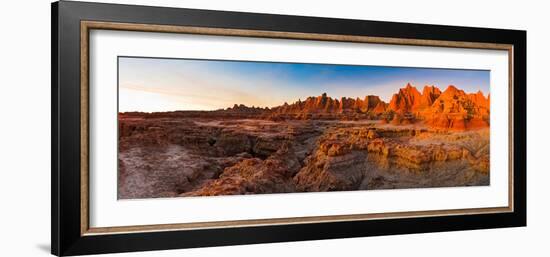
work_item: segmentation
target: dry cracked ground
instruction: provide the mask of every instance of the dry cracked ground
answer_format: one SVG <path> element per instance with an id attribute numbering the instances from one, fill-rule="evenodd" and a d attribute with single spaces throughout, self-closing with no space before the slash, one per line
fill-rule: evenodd
<path id="1" fill-rule="evenodd" d="M 489 128 L 465 131 L 450 131 L 431 129 L 420 124 L 400 125 L 383 124 L 378 121 L 299 120 L 277 121 L 262 119 L 225 119 L 190 117 L 143 117 L 135 116 L 119 117 L 119 150 L 118 199 L 127 199 L 187 196 L 233 195 L 275 193 L 361 190 L 489 185 Z"/>

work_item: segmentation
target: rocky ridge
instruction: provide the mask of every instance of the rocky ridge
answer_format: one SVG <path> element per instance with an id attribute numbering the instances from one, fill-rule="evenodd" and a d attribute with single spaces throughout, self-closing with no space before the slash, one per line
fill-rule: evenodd
<path id="1" fill-rule="evenodd" d="M 330 98 L 326 93 L 316 97 L 309 97 L 291 104 L 285 103 L 274 108 L 249 107 L 235 104 L 233 107 L 214 111 L 182 111 L 155 113 L 122 113 L 121 116 L 128 117 L 157 118 L 205 118 L 228 119 L 242 118 L 259 119 L 266 119 L 274 121 L 295 120 L 380 120 L 385 123 L 390 123 L 396 125 L 406 125 L 420 122 L 434 129 L 461 130 L 475 129 L 488 127 L 490 122 L 490 94 L 486 98 L 482 92 L 472 93 L 467 93 L 450 84 L 444 91 L 433 85 L 426 85 L 421 92 L 409 83 L 393 95 L 389 103 L 386 103 L 377 96 L 373 95 L 368 95 L 363 98 L 351 98 L 343 97 L 339 99 Z"/>
<path id="2" fill-rule="evenodd" d="M 408 124 L 423 122 L 430 127 L 439 129 L 462 130 L 489 127 L 490 106 L 489 97 L 485 97 L 481 91 L 468 94 L 452 85 L 442 92 L 437 86 L 425 86 L 421 93 L 409 83 L 394 94 L 390 102 L 386 103 L 377 96 L 370 95 L 362 99 L 345 98 L 335 99 L 328 97 L 325 93 L 317 97 L 310 97 L 303 101 L 300 100 L 292 104 L 286 104 L 270 109 L 268 117 L 273 120 L 298 119 L 326 119 L 349 120 L 360 120 L 364 119 L 379 120 L 397 125 Z"/>
<path id="3" fill-rule="evenodd" d="M 485 97 L 482 92 L 467 93 L 451 85 L 443 91 L 434 86 L 425 86 L 421 92 L 408 83 L 396 93 L 388 104 L 376 96 L 333 99 L 325 94 L 272 108 L 249 107 L 242 105 L 215 111 L 182 111 L 159 113 L 120 113 L 118 120 L 119 152 L 118 195 L 120 199 L 161 197 L 331 191 L 450 186 L 476 186 L 489 184 L 489 138 L 490 96 Z"/>

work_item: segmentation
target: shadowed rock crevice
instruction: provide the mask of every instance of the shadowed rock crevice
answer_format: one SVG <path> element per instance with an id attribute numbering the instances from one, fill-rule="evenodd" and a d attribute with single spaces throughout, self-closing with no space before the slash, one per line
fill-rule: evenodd
<path id="1" fill-rule="evenodd" d="M 287 193 L 296 191 L 292 178 L 300 168 L 299 162 L 290 144 L 283 144 L 278 151 L 265 160 L 254 158 L 247 159 L 225 169 L 218 178 L 204 183 L 200 189 L 184 194 L 184 196 L 203 196 L 224 195 L 247 194 L 272 193 Z"/>

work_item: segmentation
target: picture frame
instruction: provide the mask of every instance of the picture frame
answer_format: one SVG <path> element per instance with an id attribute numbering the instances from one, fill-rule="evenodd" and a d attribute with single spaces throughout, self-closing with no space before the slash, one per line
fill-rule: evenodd
<path id="1" fill-rule="evenodd" d="M 526 31 L 371 21 L 188 9 L 61 1 L 52 4 L 52 187 L 51 231 L 52 253 L 59 256 L 247 244 L 388 235 L 526 226 Z M 501 50 L 507 52 L 508 115 L 507 119 L 508 159 L 508 170 L 503 171 L 507 176 L 507 206 L 375 213 L 354 213 L 331 215 L 253 219 L 192 222 L 162 222 L 146 224 L 99 227 L 90 226 L 91 212 L 90 156 L 94 125 L 90 123 L 90 109 L 94 103 L 90 95 L 90 63 L 94 56 L 90 56 L 90 34 L 91 30 L 123 31 L 182 35 L 223 36 L 248 39 L 299 40 L 303 42 L 337 42 L 391 46 L 403 46 Z"/>

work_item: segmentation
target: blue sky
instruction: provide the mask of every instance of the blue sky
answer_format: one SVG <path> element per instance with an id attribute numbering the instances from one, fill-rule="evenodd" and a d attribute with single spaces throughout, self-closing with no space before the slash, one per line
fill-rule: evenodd
<path id="1" fill-rule="evenodd" d="M 468 70 L 425 68 L 368 66 L 319 64 L 275 63 L 265 62 L 231 61 L 124 57 L 119 57 L 119 111 L 147 111 L 145 112 L 180 110 L 212 110 L 229 107 L 235 104 L 244 104 L 250 106 L 273 107 L 285 102 L 289 103 L 312 96 L 317 96 L 325 92 L 332 97 L 363 97 L 367 95 L 377 95 L 388 102 L 393 94 L 408 83 L 414 84 L 420 92 L 425 85 L 435 85 L 443 90 L 452 84 L 468 92 L 476 92 L 480 89 L 486 96 L 489 92 L 490 72 L 481 70 Z"/>

